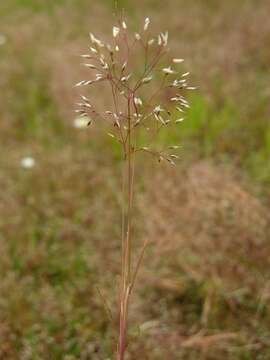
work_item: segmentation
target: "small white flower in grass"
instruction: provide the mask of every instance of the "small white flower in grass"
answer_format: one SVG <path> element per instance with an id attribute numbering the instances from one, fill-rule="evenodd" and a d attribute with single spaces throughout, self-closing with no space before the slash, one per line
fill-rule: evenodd
<path id="1" fill-rule="evenodd" d="M 144 30 L 145 32 L 148 28 L 150 23 L 150 19 L 147 17 L 145 20 L 144 26 Z"/>
<path id="2" fill-rule="evenodd" d="M 162 71 L 166 74 L 174 74 L 175 73 L 174 69 L 173 71 L 171 67 L 166 67 L 168 68 L 163 68 Z"/>
<path id="3" fill-rule="evenodd" d="M 122 21 L 122 25 L 123 29 L 127 29 L 127 26 L 125 21 Z"/>
<path id="4" fill-rule="evenodd" d="M 0 46 L 4 45 L 6 43 L 7 39 L 5 35 L 4 34 L 0 34 Z"/>
<path id="5" fill-rule="evenodd" d="M 135 105 L 143 106 L 141 105 L 143 104 L 141 99 L 138 97 L 134 97 L 134 101 Z"/>
<path id="6" fill-rule="evenodd" d="M 119 34 L 120 30 L 121 29 L 115 26 L 113 28 L 113 37 L 115 37 L 116 38 Z"/>
<path id="7" fill-rule="evenodd" d="M 35 165 L 35 159 L 33 157 L 27 156 L 29 157 L 25 157 L 21 159 L 21 167 L 25 168 L 26 169 L 30 169 L 34 167 Z"/>
<path id="8" fill-rule="evenodd" d="M 119 46 L 117 44 L 115 47 L 115 51 L 119 52 L 117 51 L 119 51 Z"/>
<path id="9" fill-rule="evenodd" d="M 139 33 L 135 33 L 135 39 L 139 41 L 141 38 L 140 34 Z"/>
<path id="10" fill-rule="evenodd" d="M 175 63 L 180 63 L 184 62 L 184 59 L 180 58 L 174 58 L 173 61 Z"/>
<path id="11" fill-rule="evenodd" d="M 155 39 L 151 39 L 148 41 L 148 45 L 151 46 L 153 43 L 154 45 Z"/>
<path id="12" fill-rule="evenodd" d="M 73 124 L 74 128 L 80 129 L 84 129 L 85 128 L 91 123 L 91 119 L 87 116 L 79 116 L 75 118 Z"/>

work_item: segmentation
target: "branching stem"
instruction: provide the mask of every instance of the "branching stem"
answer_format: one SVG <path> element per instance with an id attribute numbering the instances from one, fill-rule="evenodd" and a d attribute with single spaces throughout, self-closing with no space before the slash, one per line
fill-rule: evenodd
<path id="1" fill-rule="evenodd" d="M 122 271 L 120 304 L 119 327 L 118 360 L 124 360 L 126 345 L 127 332 L 128 310 L 130 292 L 132 287 L 131 280 L 131 236 L 133 192 L 134 182 L 134 168 L 135 154 L 133 150 L 132 136 L 131 109 L 132 93 L 128 96 L 127 104 L 128 124 L 127 133 L 127 144 L 125 154 L 125 160 L 123 163 L 125 167 L 127 166 L 127 182 L 123 179 L 124 188 L 123 189 L 123 195 L 127 194 L 127 208 L 126 213 L 122 220 L 125 221 L 122 228 L 125 228 L 125 222 L 126 224 L 126 228 L 121 235 L 125 237 L 122 240 Z M 126 176 L 124 171 L 123 177 Z M 124 202 L 122 206 L 126 206 Z"/>

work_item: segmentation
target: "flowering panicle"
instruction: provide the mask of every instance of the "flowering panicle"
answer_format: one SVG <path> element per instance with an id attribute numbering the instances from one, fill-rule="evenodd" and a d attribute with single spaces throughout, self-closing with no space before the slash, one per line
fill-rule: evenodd
<path id="1" fill-rule="evenodd" d="M 99 113 L 94 105 L 84 95 L 78 104 L 79 108 L 76 112 L 81 116 L 85 116 L 91 119 L 90 124 L 93 120 L 102 119 L 111 123 L 113 136 L 123 146 L 125 157 L 127 153 L 127 141 L 131 137 L 133 152 L 146 151 L 144 146 L 140 145 L 135 139 L 138 135 L 139 128 L 146 131 L 152 130 L 157 133 L 162 127 L 167 126 L 171 123 L 180 123 L 184 120 L 184 116 L 178 117 L 179 113 L 183 114 L 190 105 L 185 98 L 185 91 L 197 89 L 188 85 L 187 78 L 190 72 L 181 72 L 178 66 L 185 61 L 179 57 L 169 57 L 168 47 L 168 32 L 160 32 L 156 37 L 150 35 L 150 20 L 147 16 L 144 22 L 142 32 L 135 32 L 132 36 L 128 35 L 128 27 L 126 22 L 122 20 L 112 28 L 112 43 L 108 44 L 97 38 L 93 33 L 89 32 L 91 44 L 88 52 L 80 56 L 85 60 L 84 66 L 90 70 L 92 75 L 90 79 L 80 81 L 74 86 L 79 87 L 92 86 L 96 83 L 105 82 L 110 86 L 112 97 L 113 108 Z M 148 148 L 147 152 L 157 156 L 159 160 L 167 159 L 171 164 L 176 157 Z M 132 68 L 138 47 L 145 53 L 138 71 Z M 148 90 L 144 89 L 148 85 Z"/>

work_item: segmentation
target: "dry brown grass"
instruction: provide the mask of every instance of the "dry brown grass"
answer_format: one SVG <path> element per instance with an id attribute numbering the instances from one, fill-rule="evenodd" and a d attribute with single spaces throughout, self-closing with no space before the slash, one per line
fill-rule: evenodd
<path id="1" fill-rule="evenodd" d="M 243 349 L 247 348 L 264 349 L 269 345 L 268 339 L 265 345 L 251 329 L 255 326 L 259 326 L 261 308 L 268 308 L 267 301 L 269 294 L 269 227 L 270 223 L 269 210 L 252 194 L 247 185 L 228 169 L 206 162 L 199 162 L 185 168 L 172 170 L 166 173 L 160 172 L 151 175 L 146 184 L 146 190 L 140 201 L 140 206 L 147 231 L 145 235 L 153 244 L 153 248 L 149 251 L 149 257 L 146 261 L 150 270 L 146 269 L 141 278 L 141 287 L 156 288 L 156 308 L 152 308 L 151 314 L 164 314 L 164 303 L 159 299 L 160 295 L 167 299 L 166 306 L 171 306 L 170 322 L 165 325 L 175 327 L 175 333 L 168 330 L 155 330 L 156 341 L 164 340 L 166 349 L 164 359 L 179 353 L 179 359 L 186 353 L 182 348 L 189 347 L 199 350 L 199 354 L 205 354 L 207 359 L 222 359 L 227 356 L 235 357 L 229 350 L 234 348 L 233 344 L 237 339 Z M 199 311 L 195 317 L 188 319 L 181 308 L 186 306 L 193 312 Z M 248 314 L 254 305 L 254 315 Z M 233 321 L 236 333 L 231 333 Z M 184 322 L 189 322 L 190 329 L 185 327 Z M 147 312 L 142 302 L 141 309 Z M 154 301 L 155 295 L 149 302 Z M 172 352 L 167 353 L 169 347 Z M 226 344 L 227 340 L 232 345 Z"/>
<path id="2" fill-rule="evenodd" d="M 215 91 L 219 91 L 223 95 L 241 97 L 240 90 L 248 85 L 251 87 L 257 75 L 257 71 L 263 70 L 269 59 L 269 49 L 266 45 L 269 41 L 270 26 L 266 18 L 269 11 L 269 3 L 248 1 L 238 2 L 213 2 L 206 7 L 205 1 L 190 2 L 188 6 L 184 0 L 177 3 L 179 11 L 175 11 L 176 5 L 174 0 L 170 0 L 156 8 L 153 15 L 157 23 L 163 23 L 167 13 L 169 21 L 166 25 L 171 33 L 179 35 L 174 37 L 172 46 L 179 53 L 183 54 L 192 69 L 196 69 L 193 75 L 201 88 L 211 94 Z M 217 86 L 221 81 L 222 87 Z M 192 40 L 192 46 L 189 45 Z"/>
<path id="3" fill-rule="evenodd" d="M 148 214 L 145 218 L 149 237 L 161 247 L 160 256 L 166 250 L 170 252 L 177 249 L 185 253 L 187 245 L 199 255 L 194 265 L 199 266 L 193 274 L 199 280 L 203 276 L 211 276 L 211 271 L 217 274 L 229 276 L 228 281 L 231 285 L 237 278 L 237 273 L 241 274 L 241 259 L 245 262 L 245 257 L 254 257 L 253 261 L 260 264 L 263 270 L 268 262 L 268 235 L 269 218 L 268 209 L 253 195 L 247 189 L 235 175 L 231 175 L 229 169 L 218 167 L 206 162 L 202 162 L 194 165 L 182 172 L 174 169 L 170 177 L 161 173 L 156 175 L 154 192 L 151 184 L 146 192 L 146 203 L 144 207 Z M 224 256 L 228 261 L 226 267 L 219 268 L 219 260 L 224 261 Z"/>

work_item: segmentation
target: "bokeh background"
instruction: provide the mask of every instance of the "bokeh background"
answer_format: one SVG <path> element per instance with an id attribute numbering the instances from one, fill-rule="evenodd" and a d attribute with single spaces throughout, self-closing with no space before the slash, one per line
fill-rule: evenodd
<path id="1" fill-rule="evenodd" d="M 181 160 L 175 168 L 156 164 L 151 158 L 139 159 L 137 186 L 135 235 L 137 248 L 147 237 L 150 242 L 130 310 L 131 338 L 127 359 L 175 360 L 265 360 L 270 359 L 270 222 L 269 218 L 270 142 L 269 66 L 270 62 L 270 2 L 266 0 L 146 0 L 118 2 L 118 8 L 124 7 L 128 26 L 134 30 L 142 26 L 145 16 L 151 16 L 153 32 L 169 31 L 171 48 L 176 55 L 186 59 L 184 68 L 191 73 L 192 84 L 199 86 L 199 90 L 190 97 L 191 107 L 184 122 L 173 133 L 165 134 L 163 141 L 182 143 Z M 119 189 L 120 169 L 119 152 L 113 142 L 94 128 L 78 129 L 74 120 L 74 105 L 78 95 L 72 87 L 82 77 L 79 54 L 84 53 L 89 43 L 88 31 L 107 38 L 115 21 L 114 0 L 1 0 L 0 5 L 0 144 L 1 148 L 0 171 L 0 359 L 57 359 L 113 359 L 114 334 L 104 308 L 104 299 L 115 309 L 119 269 L 120 231 L 119 226 L 120 194 Z M 96 102 L 103 104 L 102 93 L 95 93 Z"/>

